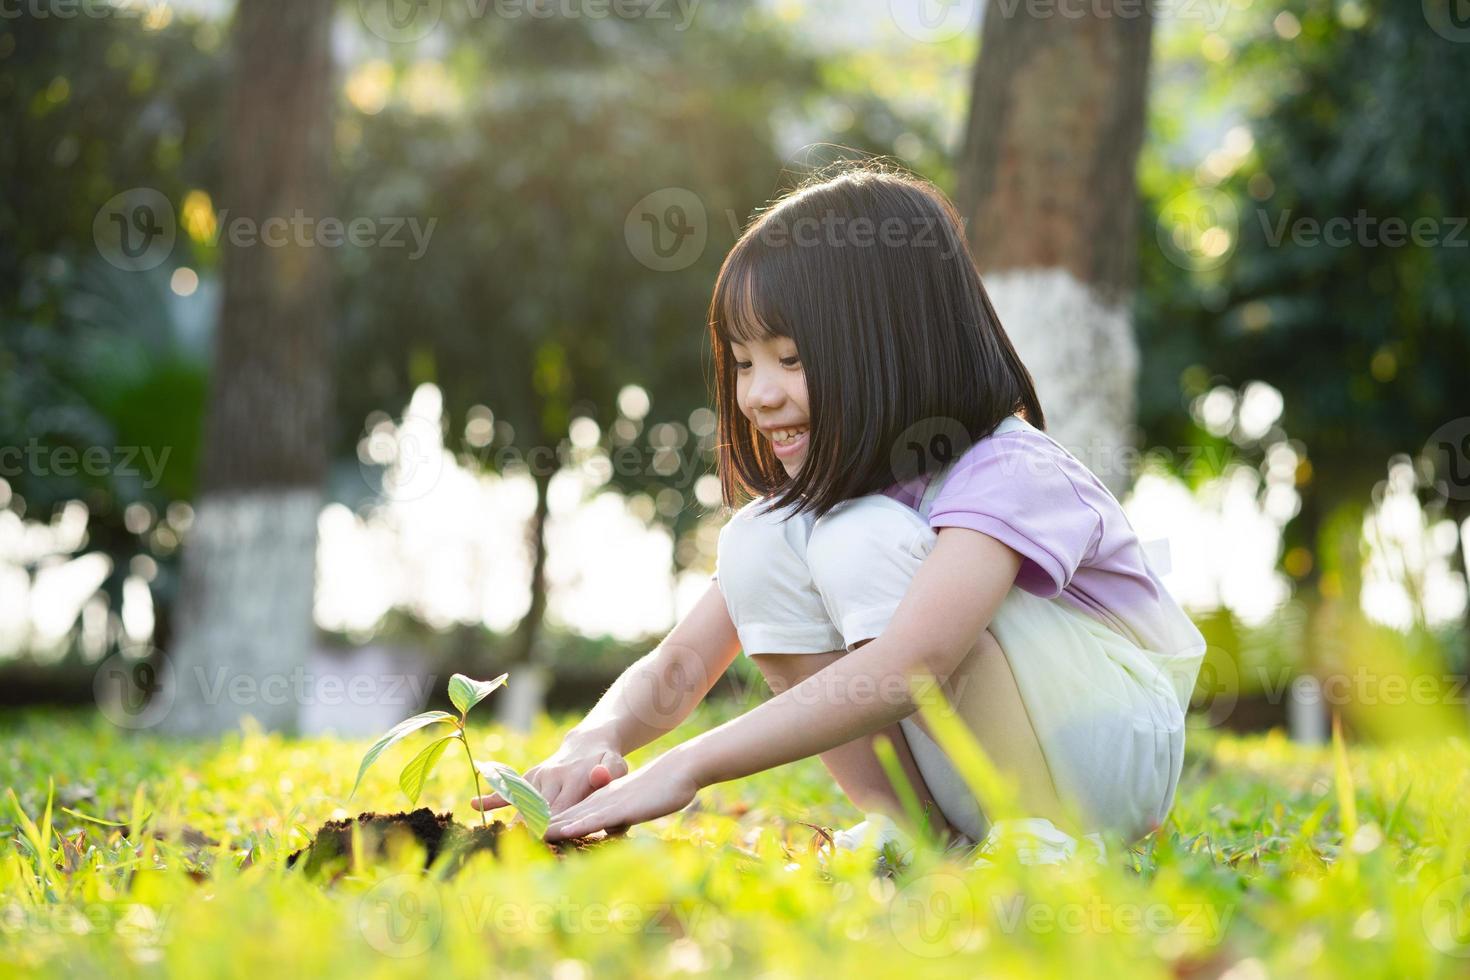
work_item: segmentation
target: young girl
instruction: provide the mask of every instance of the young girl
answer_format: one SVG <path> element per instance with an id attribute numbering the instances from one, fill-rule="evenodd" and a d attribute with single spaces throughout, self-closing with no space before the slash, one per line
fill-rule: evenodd
<path id="1" fill-rule="evenodd" d="M 1184 714 L 1204 649 L 1203 638 L 1161 585 L 1117 501 L 1090 471 L 1046 434 L 1041 404 L 983 288 L 954 207 L 935 187 L 911 176 L 865 167 L 799 188 L 749 225 L 724 262 L 709 310 L 719 413 L 719 466 L 726 504 L 754 495 L 721 531 L 715 576 L 706 594 L 658 647 L 627 670 L 551 757 L 527 774 L 552 804 L 551 841 L 650 820 L 682 809 L 706 786 L 818 754 L 855 805 L 867 814 L 901 814 L 900 800 L 871 747 L 877 734 L 890 737 L 912 786 L 960 842 L 979 842 L 990 829 L 983 811 L 917 713 L 910 679 L 931 677 L 1035 817 L 1132 839 L 1159 825 L 1172 803 L 1182 763 Z M 677 726 L 742 650 L 757 663 L 776 695 L 746 714 L 685 742 L 630 774 L 623 756 Z M 492 795 L 474 801 L 481 809 L 505 804 Z"/>

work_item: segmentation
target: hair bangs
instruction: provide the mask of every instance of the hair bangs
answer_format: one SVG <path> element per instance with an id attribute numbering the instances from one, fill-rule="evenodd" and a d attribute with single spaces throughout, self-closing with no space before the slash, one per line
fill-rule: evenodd
<path id="1" fill-rule="evenodd" d="M 733 249 L 717 283 L 711 322 L 715 337 L 725 345 L 758 341 L 777 336 L 790 336 L 787 318 L 779 308 L 772 290 L 760 288 L 770 281 L 761 275 L 758 242 L 746 238 Z"/>

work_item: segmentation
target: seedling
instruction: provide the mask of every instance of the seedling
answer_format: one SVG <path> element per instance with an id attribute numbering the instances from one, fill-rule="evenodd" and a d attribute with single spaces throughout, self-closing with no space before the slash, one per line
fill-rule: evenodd
<path id="1" fill-rule="evenodd" d="M 466 738 L 465 723 L 470 710 L 498 688 L 507 683 L 508 674 L 503 674 L 491 681 L 478 681 L 461 674 L 454 674 L 449 681 L 448 692 L 453 705 L 459 710 L 459 716 L 439 710 L 422 713 L 400 722 L 375 743 L 363 757 L 350 798 L 355 794 L 365 773 L 385 750 L 414 732 L 434 725 L 446 723 L 453 725 L 456 731 L 436 738 L 406 764 L 399 776 L 399 786 L 413 803 L 417 803 L 427 778 L 451 741 L 458 740 L 462 743 L 474 777 L 476 797 L 484 795 L 480 779 L 482 774 L 496 792 L 509 801 L 537 837 L 543 837 L 549 823 L 549 803 L 533 786 L 511 767 L 498 762 L 475 763 Z M 482 825 L 488 826 L 488 815 L 482 810 Z"/>

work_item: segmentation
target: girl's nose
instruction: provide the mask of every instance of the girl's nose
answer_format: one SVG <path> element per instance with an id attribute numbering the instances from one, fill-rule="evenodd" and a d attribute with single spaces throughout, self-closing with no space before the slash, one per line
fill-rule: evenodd
<path id="1" fill-rule="evenodd" d="M 784 392 L 780 385 L 769 379 L 758 375 L 752 382 L 747 392 L 747 408 L 751 410 L 768 409 L 779 407 L 784 400 Z"/>

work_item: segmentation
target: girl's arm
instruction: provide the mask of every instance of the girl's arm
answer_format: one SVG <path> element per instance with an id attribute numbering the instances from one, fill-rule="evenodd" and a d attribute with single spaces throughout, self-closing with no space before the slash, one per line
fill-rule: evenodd
<path id="1" fill-rule="evenodd" d="M 526 772 L 526 778 L 548 799 L 553 815 L 583 799 L 590 792 L 629 771 L 623 756 L 677 727 L 702 699 L 740 651 L 737 635 L 717 583 L 713 583 L 693 608 L 655 649 L 624 671 L 584 718 L 568 733 L 555 754 Z M 508 805 L 498 793 L 471 800 L 476 809 L 488 810 Z"/>
<path id="2" fill-rule="evenodd" d="M 1013 549 L 986 534 L 968 529 L 947 527 L 940 530 L 935 548 L 919 568 L 885 633 L 780 696 L 682 745 L 700 786 L 738 778 L 817 753 L 894 723 L 918 709 L 908 681 L 945 680 L 972 649 L 1014 583 L 1022 559 Z"/>
<path id="3" fill-rule="evenodd" d="M 566 736 L 567 740 L 599 745 L 625 755 L 676 728 L 703 698 L 739 653 L 739 639 L 717 582 L 712 582 L 700 600 L 655 649 L 625 670 L 591 710 Z"/>
<path id="4" fill-rule="evenodd" d="M 703 786 L 744 776 L 822 752 L 888 726 L 918 710 L 910 688 L 911 679 L 946 680 L 974 646 L 1014 583 L 1022 559 L 1014 550 L 986 534 L 963 528 L 942 528 L 932 553 L 924 560 L 885 632 L 798 684 L 739 717 L 671 749 L 645 767 L 588 797 L 553 821 L 546 839 L 555 840 L 653 819 L 684 807 Z"/>

